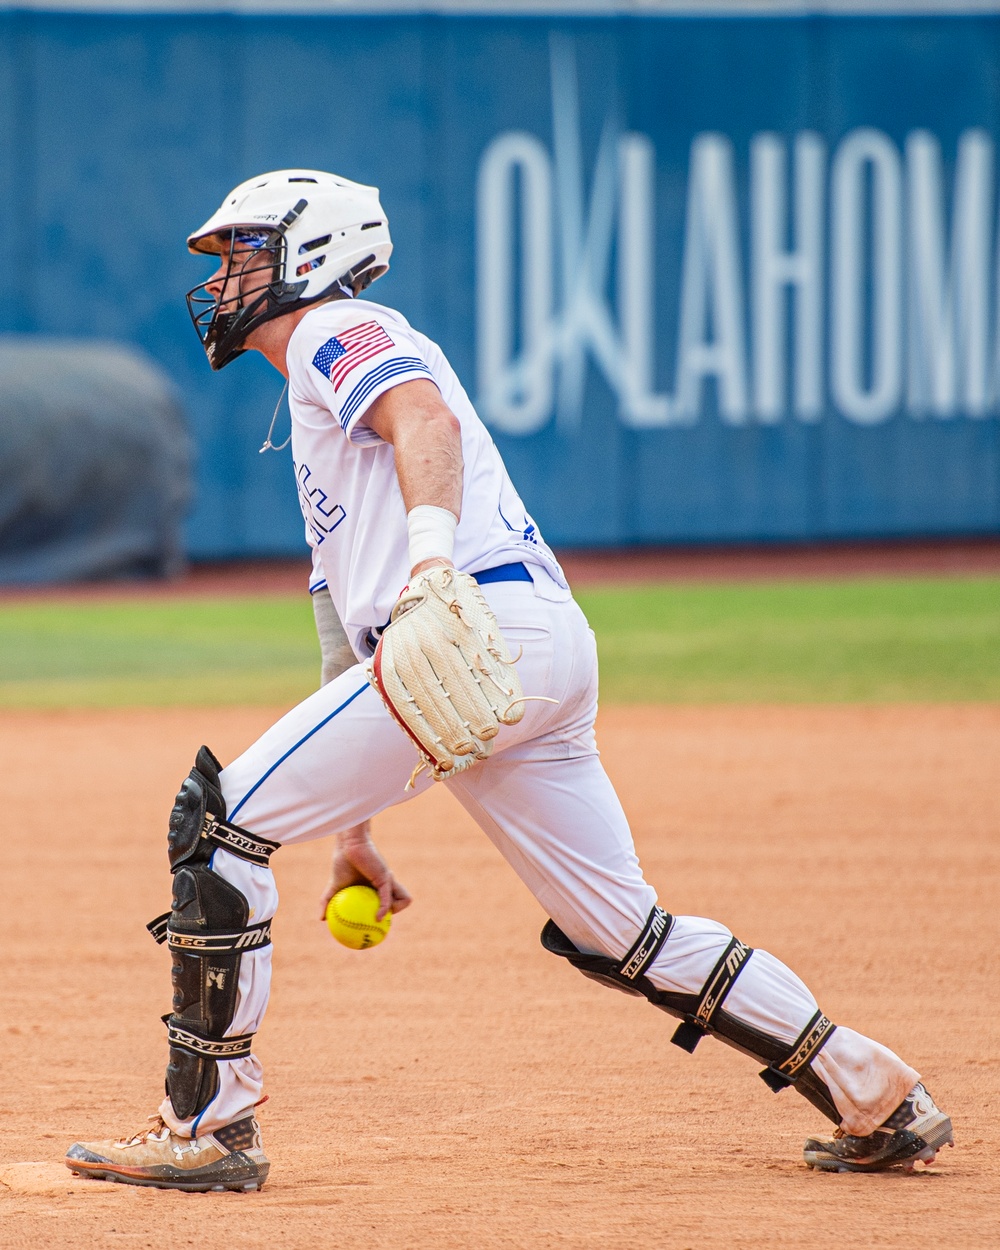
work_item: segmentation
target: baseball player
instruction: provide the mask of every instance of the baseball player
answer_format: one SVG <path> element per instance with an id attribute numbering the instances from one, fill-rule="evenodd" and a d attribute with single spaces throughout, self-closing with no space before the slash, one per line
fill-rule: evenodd
<path id="1" fill-rule="evenodd" d="M 643 996 L 680 1022 L 671 1040 L 688 1052 L 710 1034 L 752 1058 L 770 1090 L 793 1086 L 837 1127 L 830 1139 L 807 1139 L 804 1162 L 819 1169 L 868 1172 L 929 1162 L 953 1131 L 912 1068 L 881 1044 L 826 1018 L 803 982 L 772 954 L 746 946 L 717 921 L 668 914 L 642 876 L 626 817 L 596 751 L 597 665 L 594 639 L 559 566 L 514 488 L 493 442 L 441 350 L 397 313 L 362 296 L 388 266 L 392 244 L 377 190 L 320 171 L 288 169 L 240 184 L 188 242 L 189 250 L 218 257 L 218 270 L 187 296 L 193 320 L 214 370 L 248 350 L 258 350 L 287 378 L 296 484 L 313 558 L 312 583 L 326 682 L 226 768 L 203 746 L 169 817 L 172 910 L 149 927 L 171 949 L 173 992 L 165 1097 L 148 1128 L 116 1141 L 74 1144 L 65 1159 L 71 1170 L 94 1177 L 183 1190 L 257 1190 L 269 1173 L 254 1110 L 263 1098 L 263 1073 L 251 1046 L 267 1006 L 271 967 L 270 926 L 277 902 L 269 856 L 285 845 L 337 834 L 330 892 L 352 882 L 370 882 L 379 892 L 383 913 L 405 907 L 410 898 L 372 843 L 367 822 L 379 810 L 414 798 L 440 780 L 488 835 L 551 918 L 542 932 L 543 947 L 607 986 Z"/>

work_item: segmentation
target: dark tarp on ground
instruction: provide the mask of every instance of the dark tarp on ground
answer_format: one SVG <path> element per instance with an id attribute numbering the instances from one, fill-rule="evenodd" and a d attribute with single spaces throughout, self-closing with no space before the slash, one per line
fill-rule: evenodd
<path id="1" fill-rule="evenodd" d="M 171 575 L 183 566 L 182 522 L 192 494 L 192 447 L 175 388 L 161 370 L 133 347 L 111 342 L 46 338 L 25 335 L 0 338 L 0 583 L 14 584 Z"/>

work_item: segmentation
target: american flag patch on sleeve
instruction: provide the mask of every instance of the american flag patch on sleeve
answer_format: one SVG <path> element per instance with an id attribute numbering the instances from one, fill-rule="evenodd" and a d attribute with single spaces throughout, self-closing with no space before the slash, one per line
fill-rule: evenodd
<path id="1" fill-rule="evenodd" d="M 314 355 L 312 363 L 332 384 L 336 392 L 349 373 L 360 364 L 386 350 L 395 346 L 394 342 L 378 322 L 372 321 L 347 329 L 324 343 Z"/>

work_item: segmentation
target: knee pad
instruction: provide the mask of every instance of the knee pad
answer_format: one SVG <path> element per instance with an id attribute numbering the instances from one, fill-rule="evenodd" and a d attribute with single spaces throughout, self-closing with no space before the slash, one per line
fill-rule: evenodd
<path id="1" fill-rule="evenodd" d="M 278 849 L 279 844 L 259 837 L 226 820 L 226 804 L 221 792 L 219 777 L 221 765 L 212 752 L 204 745 L 198 752 L 194 766 L 178 793 L 169 819 L 168 850 L 171 872 L 186 863 L 207 863 L 216 847 L 220 846 L 251 862 L 267 866 L 271 854 Z"/>
<path id="2" fill-rule="evenodd" d="M 240 963 L 244 952 L 270 945 L 270 922 L 249 925 L 249 904 L 240 890 L 210 870 L 212 852 L 220 846 L 248 861 L 265 865 L 278 845 L 226 821 L 226 807 L 219 784 L 220 764 L 205 746 L 175 800 L 170 819 L 168 849 L 173 885 L 171 910 L 147 925 L 157 943 L 166 942 L 172 957 L 173 1011 L 165 1017 L 170 1050 L 166 1078 L 167 1093 L 178 1118 L 189 1119 L 203 1110 L 217 1093 L 219 1081 L 217 1064 L 251 1054 L 253 1035 L 227 1036 L 236 1008 Z"/>
<path id="3" fill-rule="evenodd" d="M 636 943 L 621 961 L 581 952 L 550 919 L 542 930 L 541 941 L 545 949 L 568 960 L 585 975 L 611 987 L 645 998 L 656 1007 L 682 1021 L 670 1041 L 691 1053 L 703 1037 L 713 1035 L 739 1051 L 767 1065 L 759 1075 L 775 1093 L 791 1085 L 836 1124 L 841 1119 L 826 1085 L 810 1067 L 836 1026 L 819 1011 L 791 1046 L 746 1024 L 724 1010 L 725 1000 L 754 950 L 733 937 L 697 995 L 659 990 L 645 974 L 668 938 L 674 918 L 657 906 L 652 910 Z"/>

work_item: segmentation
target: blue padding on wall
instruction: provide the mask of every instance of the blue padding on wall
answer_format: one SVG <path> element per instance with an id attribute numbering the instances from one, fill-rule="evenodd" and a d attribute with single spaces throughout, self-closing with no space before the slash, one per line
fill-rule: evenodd
<path id="1" fill-rule="evenodd" d="M 188 322 L 183 296 L 210 264 L 187 255 L 183 240 L 243 177 L 283 166 L 323 167 L 381 187 L 396 245 L 391 272 L 372 292 L 442 344 L 482 412 L 546 538 L 560 544 L 756 541 L 1000 531 L 1000 453 L 997 261 L 1000 17 L 277 17 L 62 14 L 0 13 L 0 210 L 9 241 L 0 275 L 0 330 L 131 340 L 161 363 L 181 387 L 198 447 L 198 488 L 187 541 L 194 557 L 302 552 L 304 543 L 289 454 L 257 456 L 282 382 L 264 361 L 247 356 L 213 376 Z M 544 258 L 534 307 L 525 298 L 527 256 Z"/>

